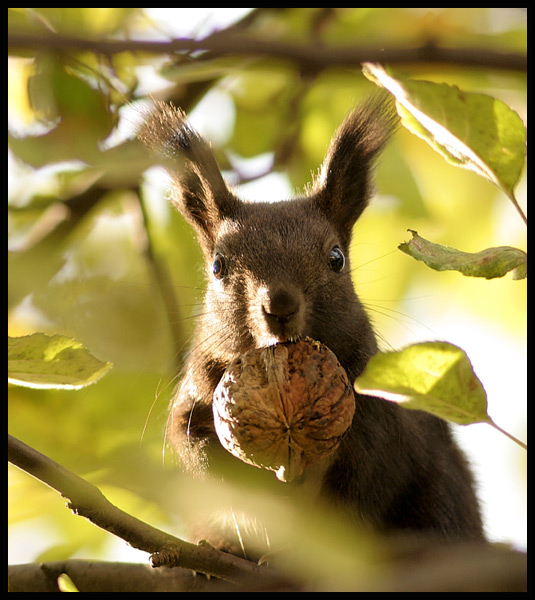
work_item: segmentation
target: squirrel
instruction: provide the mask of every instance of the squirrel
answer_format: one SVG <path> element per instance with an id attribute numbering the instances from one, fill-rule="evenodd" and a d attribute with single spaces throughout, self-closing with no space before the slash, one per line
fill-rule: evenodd
<path id="1" fill-rule="evenodd" d="M 288 200 L 269 202 L 250 202 L 239 199 L 224 180 L 210 145 L 189 125 L 183 112 L 172 105 L 158 102 L 138 133 L 142 142 L 162 157 L 173 181 L 171 200 L 195 231 L 206 262 L 208 281 L 201 315 L 181 382 L 171 403 L 167 434 L 183 467 L 197 475 L 215 468 L 222 453 L 240 463 L 221 447 L 213 426 L 212 399 L 214 390 L 230 362 L 248 350 L 308 337 L 324 343 L 333 351 L 353 382 L 379 348 L 372 326 L 352 284 L 349 251 L 353 227 L 372 196 L 372 174 L 377 157 L 395 130 L 395 112 L 382 97 L 373 97 L 353 110 L 334 135 L 319 175 L 303 196 Z M 484 540 L 482 521 L 470 469 L 446 422 L 425 412 L 405 409 L 385 400 L 355 394 L 356 408 L 353 422 L 334 455 L 319 474 L 319 497 L 344 512 L 355 522 L 385 533 L 409 532 L 428 533 L 445 540 Z"/>

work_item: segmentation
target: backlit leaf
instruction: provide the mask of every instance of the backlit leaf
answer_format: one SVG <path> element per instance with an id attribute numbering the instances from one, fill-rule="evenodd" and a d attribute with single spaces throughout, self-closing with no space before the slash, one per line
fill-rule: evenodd
<path id="1" fill-rule="evenodd" d="M 467 92 L 449 84 L 424 81 L 402 80 L 393 78 L 380 66 L 366 62 L 363 71 L 367 77 L 393 94 L 396 99 L 396 106 L 404 126 L 416 135 L 423 139 L 452 164 L 474 171 L 489 180 L 511 197 L 524 165 L 526 150 L 526 129 L 518 114 L 501 101 L 486 94 Z"/>
<path id="2" fill-rule="evenodd" d="M 447 342 L 427 342 L 409 346 L 400 351 L 380 353 L 372 357 L 362 375 L 358 377 L 355 383 L 355 389 L 358 393 L 378 397 L 401 404 L 406 408 L 426 411 L 444 419 L 462 425 L 480 422 L 493 423 L 487 413 L 486 393 L 481 383 L 473 371 L 471 363 L 463 350 Z"/>
<path id="3" fill-rule="evenodd" d="M 96 382 L 111 368 L 112 364 L 102 362 L 91 355 L 88 351 L 80 342 L 61 335 L 54 335 L 50 336 L 42 333 L 36 333 L 31 335 L 13 338 L 8 336 L 8 381 L 21 386 L 38 388 L 77 389 Z"/>

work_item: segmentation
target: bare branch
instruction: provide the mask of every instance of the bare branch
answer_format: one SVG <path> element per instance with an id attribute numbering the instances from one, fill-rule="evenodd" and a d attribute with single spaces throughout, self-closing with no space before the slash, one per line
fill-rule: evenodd
<path id="1" fill-rule="evenodd" d="M 10 565 L 8 568 L 9 592 L 59 592 L 57 580 L 60 575 L 67 574 L 79 591 L 96 593 L 101 592 L 113 593 L 118 592 L 190 592 L 235 591 L 235 587 L 226 582 L 196 575 L 190 570 L 178 568 L 170 569 L 153 569 L 148 564 L 111 562 L 88 560 L 71 559 L 63 561 Z"/>
<path id="2" fill-rule="evenodd" d="M 317 581 L 312 577 L 309 583 L 290 583 L 273 580 L 245 579 L 240 587 L 226 582 L 195 575 L 187 569 L 152 569 L 147 565 L 141 564 L 70 559 L 63 561 L 14 565 L 8 567 L 9 588 L 10 592 L 59 592 L 57 580 L 62 573 L 68 575 L 80 592 L 255 592 L 306 591 L 399 592 L 506 592 L 527 592 L 527 555 L 501 544 L 492 545 L 464 543 L 434 545 L 406 540 L 391 540 L 382 562 L 374 565 L 364 579 L 358 569 L 339 580 L 340 590 L 333 581 Z"/>
<path id="3" fill-rule="evenodd" d="M 115 534 L 141 550 L 153 553 L 153 567 L 160 556 L 172 555 L 177 559 L 175 563 L 163 562 L 160 566 L 181 566 L 185 569 L 152 569 L 140 564 L 69 560 L 50 563 L 10 566 L 9 571 L 10 591 L 57 591 L 57 577 L 63 573 L 68 574 L 80 591 L 203 591 L 230 591 L 220 581 L 215 588 L 204 578 L 196 579 L 186 568 L 213 575 L 228 582 L 241 584 L 232 591 L 301 591 L 299 583 L 282 578 L 273 570 L 207 547 L 193 545 L 165 533 L 125 513 L 110 503 L 96 487 L 15 438 L 8 436 L 8 458 L 13 463 L 52 487 L 70 499 L 71 508 L 100 527 Z M 386 540 L 388 547 L 380 572 L 371 571 L 365 580 L 356 570 L 353 591 L 493 591 L 525 591 L 527 574 L 526 554 L 501 545 L 464 543 L 445 544 L 433 538 L 416 539 L 402 537 Z M 322 591 L 323 582 L 316 582 L 318 591 Z"/>
<path id="4" fill-rule="evenodd" d="M 181 566 L 229 581 L 235 582 L 250 578 L 267 581 L 277 579 L 270 569 L 232 555 L 204 546 L 189 543 L 162 531 L 126 513 L 109 502 L 98 488 L 51 459 L 8 434 L 8 460 L 20 468 L 47 484 L 69 500 L 69 507 L 77 514 L 85 517 L 101 528 L 121 538 L 134 547 L 151 554 L 152 566 Z"/>
<path id="5" fill-rule="evenodd" d="M 161 41 L 94 39 L 63 35 L 32 35 L 21 33 L 9 33 L 8 38 L 9 51 L 32 49 L 42 51 L 79 51 L 86 50 L 108 56 L 122 52 L 136 52 L 171 55 L 182 52 L 208 51 L 210 58 L 222 56 L 268 56 L 288 60 L 300 65 L 303 70 L 315 72 L 332 66 L 358 66 L 363 62 L 375 62 L 392 64 L 407 63 L 443 63 L 527 72 L 527 58 L 526 54 L 469 47 L 463 48 L 447 48 L 429 44 L 415 48 L 400 47 L 330 46 L 319 44 L 299 44 L 278 40 L 270 40 L 239 33 L 229 29 L 211 35 L 201 40 L 185 38 Z"/>

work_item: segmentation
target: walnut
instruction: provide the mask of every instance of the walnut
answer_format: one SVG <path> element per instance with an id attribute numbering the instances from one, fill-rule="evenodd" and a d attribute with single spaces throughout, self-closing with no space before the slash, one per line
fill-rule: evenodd
<path id="1" fill-rule="evenodd" d="M 354 395 L 346 373 L 331 350 L 319 342 L 307 339 L 249 351 L 238 358 L 227 368 L 214 393 L 213 410 L 216 432 L 223 447 L 244 462 L 276 472 L 278 479 L 288 482 L 300 476 L 308 465 L 323 461 L 334 452 L 351 423 L 355 409 Z"/>

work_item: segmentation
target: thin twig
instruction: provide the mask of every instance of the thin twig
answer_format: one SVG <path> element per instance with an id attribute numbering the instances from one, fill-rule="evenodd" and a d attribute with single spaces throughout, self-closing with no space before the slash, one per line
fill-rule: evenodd
<path id="1" fill-rule="evenodd" d="M 144 252 L 153 274 L 164 305 L 170 330 L 173 352 L 174 368 L 174 372 L 178 373 L 182 365 L 183 345 L 183 330 L 181 325 L 182 321 L 179 303 L 173 287 L 172 277 L 163 261 L 155 254 L 153 239 L 151 233 L 151 228 L 146 208 L 146 204 L 141 192 L 138 192 L 138 200 L 142 216 L 146 239 L 146 244 Z"/>

